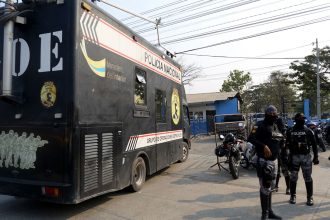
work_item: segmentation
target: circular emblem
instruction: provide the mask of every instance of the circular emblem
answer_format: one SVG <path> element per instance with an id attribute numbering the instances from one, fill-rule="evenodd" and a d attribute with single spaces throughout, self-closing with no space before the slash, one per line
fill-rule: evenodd
<path id="1" fill-rule="evenodd" d="M 180 120 L 180 100 L 179 93 L 177 89 L 174 89 L 172 93 L 171 103 L 172 115 L 172 120 L 175 125 L 179 125 L 178 124 Z"/>
<path id="2" fill-rule="evenodd" d="M 56 100 L 56 88 L 53 82 L 45 82 L 41 90 L 40 96 L 41 98 L 41 102 L 45 107 L 49 108 L 53 106 Z"/>

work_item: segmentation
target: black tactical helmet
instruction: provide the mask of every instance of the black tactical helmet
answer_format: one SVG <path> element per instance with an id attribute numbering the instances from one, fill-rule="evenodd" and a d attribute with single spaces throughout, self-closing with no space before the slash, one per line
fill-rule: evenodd
<path id="1" fill-rule="evenodd" d="M 235 142 L 236 138 L 235 137 L 232 133 L 228 133 L 225 137 L 224 142 L 227 143 L 231 143 Z"/>
<path id="2" fill-rule="evenodd" d="M 295 121 L 300 119 L 301 120 L 305 120 L 306 118 L 303 113 L 297 113 L 294 118 L 295 120 Z"/>
<path id="3" fill-rule="evenodd" d="M 275 106 L 271 105 L 270 105 L 266 108 L 265 113 L 266 114 L 273 115 L 277 115 L 277 108 Z"/>

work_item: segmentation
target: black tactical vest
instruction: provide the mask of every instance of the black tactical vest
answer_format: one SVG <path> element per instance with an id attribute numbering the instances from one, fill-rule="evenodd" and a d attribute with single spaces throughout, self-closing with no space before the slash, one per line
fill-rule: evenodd
<path id="1" fill-rule="evenodd" d="M 291 130 L 290 135 L 291 133 L 291 142 L 290 140 L 291 148 L 293 149 L 290 149 L 292 154 L 306 154 L 310 153 L 310 148 L 308 140 L 308 136 L 307 129 L 303 128 L 301 129 L 295 129 Z"/>

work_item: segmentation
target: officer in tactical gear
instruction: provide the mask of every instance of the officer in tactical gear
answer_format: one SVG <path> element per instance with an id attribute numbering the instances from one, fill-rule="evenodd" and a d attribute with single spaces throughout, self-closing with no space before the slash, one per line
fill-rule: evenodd
<path id="1" fill-rule="evenodd" d="M 291 173 L 290 180 L 290 194 L 291 194 L 289 202 L 292 204 L 296 204 L 296 188 L 298 177 L 298 173 L 301 166 L 306 188 L 307 194 L 307 205 L 312 207 L 313 203 L 313 181 L 311 176 L 312 172 L 312 161 L 315 165 L 319 164 L 317 147 L 314 136 L 313 131 L 305 126 L 305 117 L 303 113 L 297 113 L 295 116 L 295 124 L 292 129 L 287 132 L 287 138 L 286 143 L 289 149 L 290 155 L 290 169 Z M 311 146 L 314 154 L 313 161 L 311 158 L 310 150 Z"/>
<path id="2" fill-rule="evenodd" d="M 277 117 L 277 109 L 272 105 L 266 108 L 265 114 L 265 118 L 263 122 L 259 125 L 254 135 L 252 135 L 250 139 L 251 143 L 255 145 L 257 153 L 258 158 L 257 169 L 257 174 L 259 179 L 260 191 L 260 199 L 262 211 L 261 219 L 283 219 L 274 213 L 272 209 L 272 192 L 271 187 L 274 181 L 277 174 L 277 158 L 279 154 L 280 146 L 282 140 L 283 142 L 283 136 L 276 124 Z"/>
<path id="3" fill-rule="evenodd" d="M 284 138 L 280 145 L 281 146 L 278 159 L 278 170 L 276 178 L 275 186 L 273 187 L 276 192 L 278 191 L 278 186 L 281 175 L 281 170 L 285 179 L 286 187 L 286 194 L 289 195 L 290 195 L 290 173 L 288 167 L 288 150 L 285 144 L 285 141 Z M 282 118 L 278 118 L 275 123 L 280 131 L 285 137 L 286 135 L 286 127 L 284 123 Z"/>

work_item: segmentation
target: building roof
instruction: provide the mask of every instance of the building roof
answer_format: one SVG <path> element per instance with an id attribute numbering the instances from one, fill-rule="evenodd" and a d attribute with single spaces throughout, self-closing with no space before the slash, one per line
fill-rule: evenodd
<path id="1" fill-rule="evenodd" d="M 238 92 L 216 92 L 212 93 L 207 93 L 191 94 L 187 94 L 187 100 L 188 104 L 201 103 L 212 103 L 216 101 L 219 101 L 226 100 L 229 98 L 234 98 L 235 96 L 237 97 Z"/>

